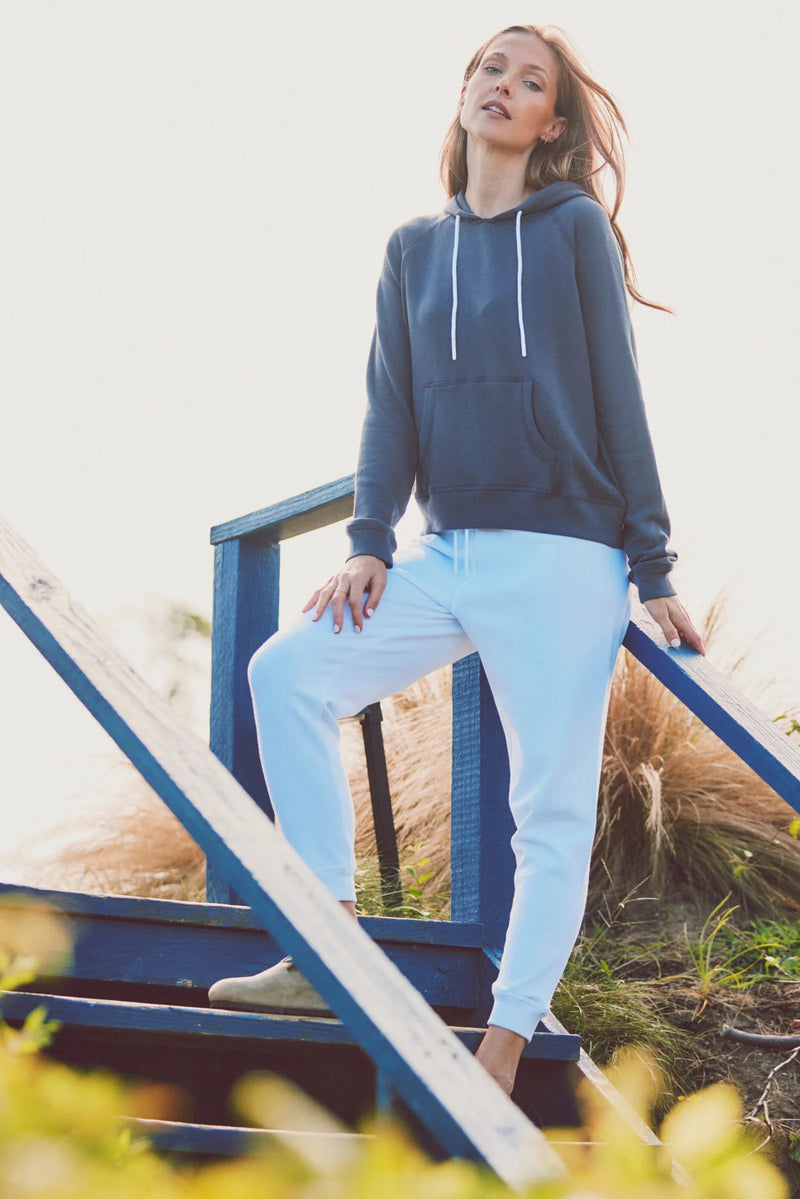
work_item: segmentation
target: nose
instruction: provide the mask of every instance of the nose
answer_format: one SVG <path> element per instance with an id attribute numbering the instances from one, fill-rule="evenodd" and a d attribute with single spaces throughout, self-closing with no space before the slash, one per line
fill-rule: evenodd
<path id="1" fill-rule="evenodd" d="M 502 85 L 499 81 L 496 85 L 496 90 L 501 90 L 501 86 L 505 94 L 510 94 L 509 88 L 507 83 L 502 83 Z"/>

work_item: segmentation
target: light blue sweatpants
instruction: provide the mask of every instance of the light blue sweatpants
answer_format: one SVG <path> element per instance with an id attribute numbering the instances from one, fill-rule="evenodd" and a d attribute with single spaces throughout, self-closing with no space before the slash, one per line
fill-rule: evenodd
<path id="1" fill-rule="evenodd" d="M 590 540 L 537 532 L 489 529 L 423 535 L 398 551 L 374 616 L 356 634 L 346 605 L 342 632 L 335 634 L 330 606 L 316 623 L 311 610 L 272 636 L 254 655 L 248 668 L 263 768 L 280 830 L 337 899 L 355 900 L 354 809 L 340 754 L 338 720 L 396 692 L 436 669 L 477 650 L 491 687 L 507 741 L 510 765 L 510 804 L 516 829 L 511 842 L 516 862 L 514 898 L 489 1022 L 530 1038 L 547 1009 L 575 941 L 584 912 L 608 703 L 615 660 L 631 614 L 625 552 Z"/>

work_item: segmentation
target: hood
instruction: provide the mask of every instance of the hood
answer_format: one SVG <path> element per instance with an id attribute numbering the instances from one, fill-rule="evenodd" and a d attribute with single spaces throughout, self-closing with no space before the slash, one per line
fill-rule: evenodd
<path id="1" fill-rule="evenodd" d="M 523 264 L 520 225 L 523 214 L 542 212 L 578 195 L 588 195 L 586 189 L 574 181 L 560 180 L 548 185 L 529 196 L 517 206 L 488 218 L 481 217 L 474 213 L 466 202 L 464 188 L 445 205 L 445 213 L 454 217 L 452 273 L 451 355 L 453 360 L 457 360 L 456 330 L 457 326 L 458 280 L 457 265 L 460 221 L 480 221 L 490 224 L 514 220 L 516 224 L 517 266 L 517 304 L 521 357 L 527 356 L 524 316 L 522 306 L 522 284 Z"/>
<path id="2" fill-rule="evenodd" d="M 527 213 L 544 211 L 557 205 L 574 196 L 590 194 L 577 182 L 566 180 L 558 180 L 533 193 L 518 205 L 489 218 L 478 217 L 466 202 L 464 188 L 445 205 L 445 213 L 470 220 L 484 220 L 488 222 L 499 222 L 515 219 L 517 212 Z"/>

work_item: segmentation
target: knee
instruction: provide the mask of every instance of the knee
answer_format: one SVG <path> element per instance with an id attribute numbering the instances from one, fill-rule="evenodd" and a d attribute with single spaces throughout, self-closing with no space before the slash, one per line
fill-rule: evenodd
<path id="1" fill-rule="evenodd" d="M 282 651 L 280 635 L 276 633 L 260 646 L 249 660 L 247 671 L 248 680 L 253 697 L 266 700 L 277 690 L 283 691 L 287 681 L 293 675 L 286 660 L 287 655 Z"/>
<path id="2" fill-rule="evenodd" d="M 321 685 L 319 664 L 313 651 L 313 645 L 304 629 L 288 629 L 277 632 L 259 647 L 249 660 L 247 672 L 253 702 L 262 706 L 269 705 L 274 714 L 295 702 L 317 701 Z"/>

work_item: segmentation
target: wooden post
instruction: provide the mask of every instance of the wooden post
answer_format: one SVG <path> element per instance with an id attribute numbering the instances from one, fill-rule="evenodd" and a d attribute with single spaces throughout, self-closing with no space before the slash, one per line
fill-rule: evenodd
<path id="1" fill-rule="evenodd" d="M 509 767 L 505 738 L 491 691 L 477 653 L 454 663 L 452 689 L 453 700 L 451 835 L 451 919 L 481 922 L 485 929 L 485 942 L 494 945 L 503 945 L 513 896 L 515 862 L 510 842 L 515 828 L 509 805 Z"/>
<path id="2" fill-rule="evenodd" d="M 380 702 L 376 701 L 368 706 L 359 714 L 365 751 L 382 891 L 383 902 L 388 909 L 402 905 L 402 891 L 400 877 L 398 848 L 394 823 L 385 751 L 381 729 L 382 713 Z"/>
<path id="3" fill-rule="evenodd" d="M 247 676 L 247 665 L 252 654 L 278 627 L 280 560 L 280 546 L 256 535 L 216 544 L 215 552 L 210 732 L 210 748 L 269 817 L 274 816 L 260 764 L 255 724 Z M 239 903 L 228 882 L 210 862 L 207 867 L 206 895 L 209 902 Z"/>
<path id="4" fill-rule="evenodd" d="M 211 541 L 215 549 L 210 748 L 272 820 L 274 816 L 259 760 L 256 732 L 246 668 L 253 653 L 278 627 L 281 541 L 353 515 L 354 475 L 349 475 L 238 519 L 211 528 Z M 208 863 L 206 891 L 209 902 L 234 903 L 240 902 L 215 865 Z"/>

